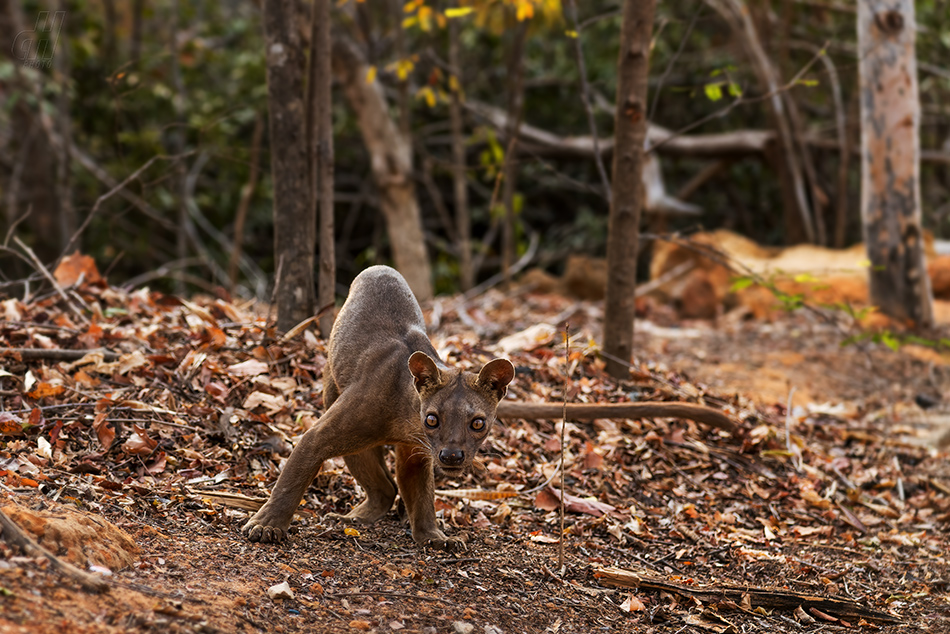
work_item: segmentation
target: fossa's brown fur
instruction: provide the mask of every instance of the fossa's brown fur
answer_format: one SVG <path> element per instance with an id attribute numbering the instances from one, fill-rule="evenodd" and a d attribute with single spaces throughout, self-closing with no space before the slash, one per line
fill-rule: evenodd
<path id="1" fill-rule="evenodd" d="M 376 265 L 357 275 L 331 332 L 324 378 L 326 411 L 315 426 L 306 432 L 286 463 L 268 501 L 241 529 L 253 541 L 271 542 L 283 539 L 299 502 L 325 460 L 343 455 L 348 468 L 368 497 L 343 517 L 350 522 L 373 523 L 391 510 L 398 489 L 405 505 L 415 542 L 450 549 L 459 545 L 459 540 L 448 537 L 438 528 L 434 507 L 434 468 L 451 475 L 467 468 L 495 421 L 496 409 L 515 373 L 512 364 L 506 359 L 493 359 L 477 375 L 443 365 L 427 336 L 422 311 L 403 278 L 391 268 Z M 395 446 L 395 481 L 385 462 L 385 445 Z"/>

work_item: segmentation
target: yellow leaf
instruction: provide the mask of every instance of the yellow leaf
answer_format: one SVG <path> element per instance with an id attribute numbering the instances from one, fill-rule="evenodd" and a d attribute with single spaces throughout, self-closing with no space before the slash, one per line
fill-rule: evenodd
<path id="1" fill-rule="evenodd" d="M 367 70 L 366 77 L 366 83 L 369 84 L 375 82 L 378 74 L 378 69 L 375 65 L 371 65 Z"/>
<path id="2" fill-rule="evenodd" d="M 402 25 L 402 29 L 406 29 L 410 28 L 418 23 L 418 18 L 414 16 L 408 17 L 403 20 Z"/>
<path id="3" fill-rule="evenodd" d="M 414 67 L 414 63 L 408 59 L 404 59 L 397 62 L 396 70 L 398 78 L 402 81 L 406 80 L 408 76 Z"/>
<path id="4" fill-rule="evenodd" d="M 345 527 L 344 530 L 344 534 L 348 536 L 358 537 L 360 536 L 360 532 L 356 529 L 351 527 Z"/>
<path id="5" fill-rule="evenodd" d="M 871 266 L 872 264 L 870 260 L 868 259 L 864 259 L 859 262 L 859 266 L 862 267 L 867 268 Z"/>
<path id="6" fill-rule="evenodd" d="M 433 13 L 432 7 L 425 6 L 421 6 L 418 11 L 417 14 L 420 26 L 422 30 L 427 32 L 431 30 Z"/>
<path id="7" fill-rule="evenodd" d="M 533 17 L 534 15 L 534 7 L 530 0 L 522 0 L 518 2 L 517 11 L 517 20 L 520 22 Z"/>
<path id="8" fill-rule="evenodd" d="M 445 17 L 450 18 L 456 18 L 465 16 L 473 12 L 475 10 L 471 7 L 463 7 L 461 8 L 454 8 L 446 9 L 444 13 Z"/>
<path id="9" fill-rule="evenodd" d="M 453 92 L 456 92 L 460 90 L 460 85 L 458 80 L 456 76 L 450 74 L 448 81 L 450 90 Z"/>
<path id="10" fill-rule="evenodd" d="M 426 103 L 430 108 L 436 106 L 436 97 L 434 92 L 430 86 L 424 86 L 416 93 L 416 97 L 424 99 Z"/>
<path id="11" fill-rule="evenodd" d="M 569 30 L 564 33 L 569 37 L 575 40 L 578 36 L 578 32 L 574 30 Z"/>

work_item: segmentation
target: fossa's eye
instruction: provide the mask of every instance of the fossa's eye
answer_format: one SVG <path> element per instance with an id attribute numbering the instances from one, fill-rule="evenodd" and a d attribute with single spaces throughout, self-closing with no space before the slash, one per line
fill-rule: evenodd
<path id="1" fill-rule="evenodd" d="M 425 421 L 425 426 L 433 429 L 439 427 L 439 419 L 437 415 L 431 413 L 426 416 Z"/>
<path id="2" fill-rule="evenodd" d="M 479 432 L 485 429 L 486 424 L 484 418 L 476 418 L 471 421 L 470 426 L 474 431 Z"/>

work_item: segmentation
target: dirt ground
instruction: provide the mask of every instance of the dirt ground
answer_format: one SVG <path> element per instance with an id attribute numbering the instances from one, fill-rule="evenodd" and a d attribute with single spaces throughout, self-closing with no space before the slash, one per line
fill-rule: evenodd
<path id="1" fill-rule="evenodd" d="M 100 594 L 87 592 L 43 561 L 0 542 L 0 632 L 407 632 L 799 632 L 854 630 L 896 632 L 950 632 L 950 529 L 950 473 L 946 451 L 929 444 L 942 430 L 941 403 L 950 375 L 940 354 L 906 346 L 895 352 L 880 344 L 839 345 L 847 334 L 802 310 L 766 323 L 738 320 L 638 326 L 638 362 L 628 382 L 617 385 L 605 376 L 591 340 L 596 338 L 601 306 L 554 296 L 492 293 L 466 306 L 449 299 L 428 312 L 439 350 L 453 359 L 483 356 L 503 336 L 542 322 L 569 322 L 574 346 L 570 394 L 573 400 L 686 399 L 724 409 L 741 424 L 735 435 L 676 420 L 568 422 L 564 534 L 549 481 L 559 460 L 558 421 L 503 421 L 486 445 L 482 472 L 438 487 L 503 492 L 495 501 L 438 496 L 437 509 L 449 532 L 467 537 L 467 550 L 449 553 L 418 548 L 395 510 L 382 522 L 355 531 L 322 516 L 329 511 L 346 511 L 360 494 L 339 461 L 330 462 L 308 492 L 304 517 L 295 521 L 289 541 L 276 545 L 249 544 L 239 533 L 247 514 L 203 495 L 202 491 L 232 491 L 260 497 L 273 482 L 282 453 L 274 420 L 242 415 L 239 440 L 210 423 L 227 405 L 248 404 L 246 390 L 233 402 L 211 401 L 216 379 L 205 376 L 203 402 L 180 397 L 181 418 L 169 428 L 155 418 L 140 435 L 158 441 L 151 453 L 94 452 L 75 443 L 90 427 L 71 427 L 59 461 L 35 461 L 44 477 L 38 485 L 9 465 L 37 445 L 34 437 L 7 442 L 0 458 L 8 473 L 0 495 L 26 509 L 69 508 L 104 517 L 131 536 L 138 548 L 133 565 L 106 576 L 111 588 Z M 563 345 L 556 333 L 543 343 L 510 353 L 519 370 L 511 398 L 559 401 L 565 385 Z M 281 351 L 302 358 L 290 373 L 319 372 L 320 344 Z M 635 572 L 647 581 L 638 589 L 609 586 L 608 567 Z M 294 394 L 320 412 L 318 383 Z M 293 597 L 271 599 L 267 589 L 286 581 Z M 170 366 L 182 374 L 187 363 L 169 348 Z M 210 354 L 231 355 L 221 365 L 243 357 L 226 346 Z M 3 410 L 23 406 L 9 389 Z M 671 584 L 682 591 L 657 590 L 649 580 Z M 147 401 L 152 385 L 144 382 L 137 397 Z M 16 326 L 6 323 L 5 335 L 14 344 Z M 564 563 L 559 565 L 558 536 L 563 535 Z M 6 364 L 13 375 L 32 365 Z M 115 431 L 130 438 L 129 422 Z M 784 409 L 793 387 L 793 411 Z"/>

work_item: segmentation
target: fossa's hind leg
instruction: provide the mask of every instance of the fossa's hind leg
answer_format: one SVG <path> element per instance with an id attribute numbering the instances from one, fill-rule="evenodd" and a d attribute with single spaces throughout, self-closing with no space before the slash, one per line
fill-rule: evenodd
<path id="1" fill-rule="evenodd" d="M 366 524 L 372 523 L 384 517 L 391 509 L 396 496 L 397 489 L 396 484 L 386 464 L 384 446 L 377 446 L 343 458 L 348 469 L 364 490 L 367 497 L 346 515 L 330 514 L 328 515 L 348 521 Z"/>

